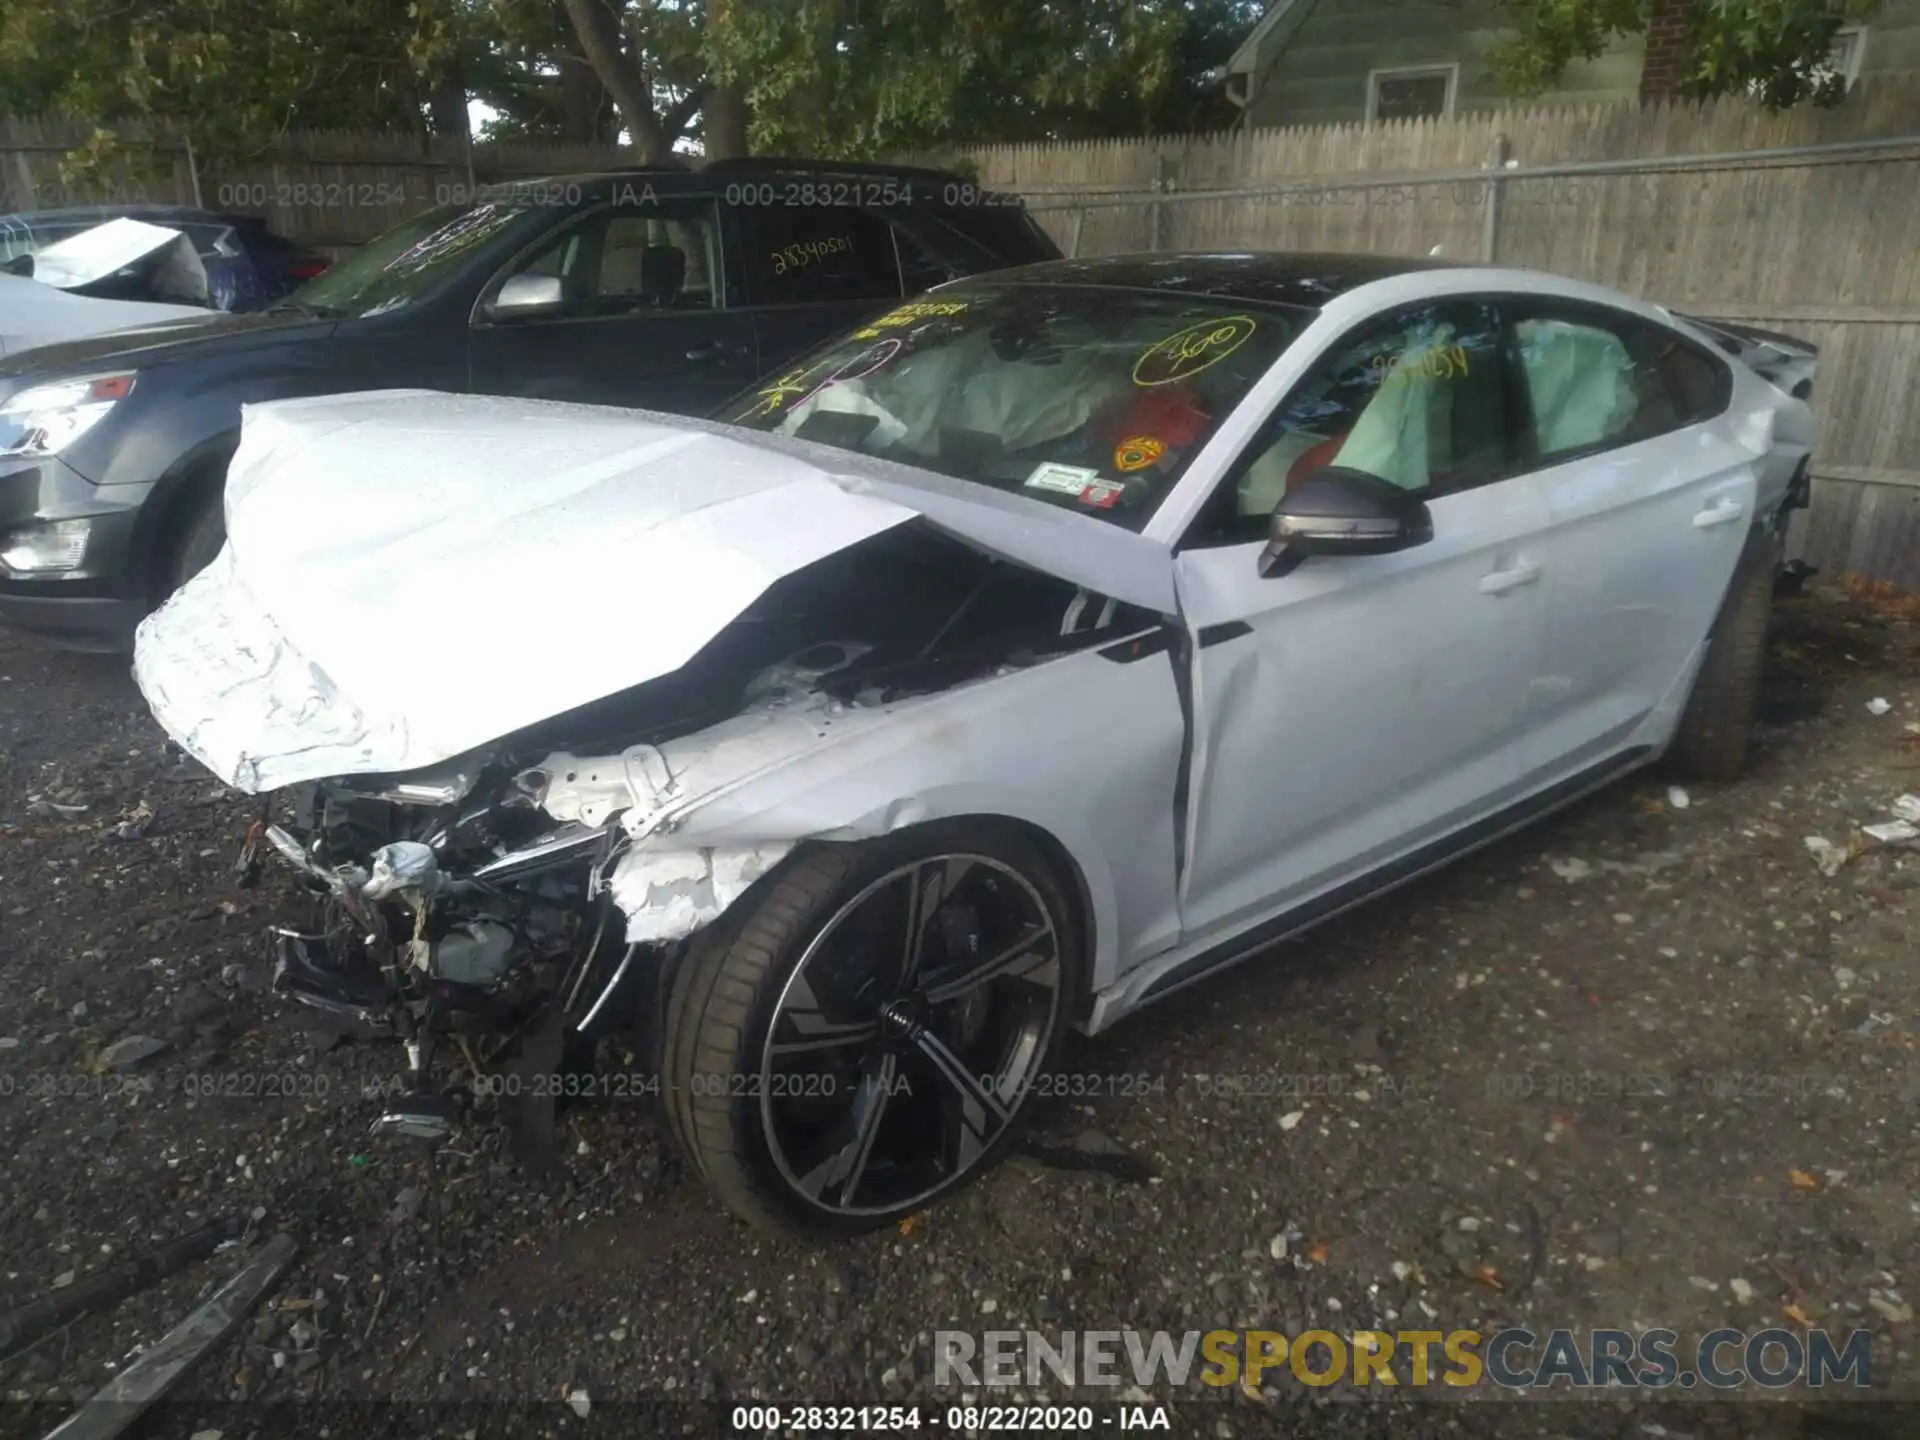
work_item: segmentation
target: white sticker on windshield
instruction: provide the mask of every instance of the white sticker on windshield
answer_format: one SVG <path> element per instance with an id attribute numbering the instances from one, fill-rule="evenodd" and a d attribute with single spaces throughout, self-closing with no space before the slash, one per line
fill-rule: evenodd
<path id="1" fill-rule="evenodd" d="M 1093 468 L 1073 466 L 1054 462 L 1043 462 L 1035 468 L 1024 483 L 1026 487 L 1067 493 L 1077 496 L 1093 481 L 1099 479 L 1099 471 Z"/>

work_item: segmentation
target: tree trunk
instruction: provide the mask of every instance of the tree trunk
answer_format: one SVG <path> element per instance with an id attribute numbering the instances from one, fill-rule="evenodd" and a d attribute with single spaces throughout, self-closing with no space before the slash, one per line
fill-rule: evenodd
<path id="1" fill-rule="evenodd" d="M 705 159 L 709 161 L 742 157 L 748 154 L 748 135 L 749 113 L 744 95 L 736 87 L 715 87 L 707 92 L 703 108 L 703 127 Z"/>
<path id="2" fill-rule="evenodd" d="M 575 57 L 563 54 L 559 59 L 563 137 L 568 143 L 580 145 L 597 144 L 604 139 L 601 115 L 607 91 L 590 65 Z"/>
<path id="3" fill-rule="evenodd" d="M 645 73 L 637 58 L 625 48 L 617 13 L 603 0 L 564 0 L 565 9 L 590 65 L 612 97 L 629 133 L 631 142 L 643 163 L 655 163 L 667 158 L 671 145 L 655 112 Z"/>
<path id="4" fill-rule="evenodd" d="M 737 84 L 715 85 L 706 93 L 702 109 L 704 152 L 706 161 L 744 157 L 748 152 L 748 109 L 744 94 Z M 710 35 L 725 30 L 730 22 L 730 0 L 709 0 L 707 23 Z"/>
<path id="5" fill-rule="evenodd" d="M 440 76 L 429 101 L 433 131 L 437 137 L 454 139 L 461 143 L 463 155 L 471 140 L 471 130 L 464 61 L 456 55 L 449 59 Z"/>

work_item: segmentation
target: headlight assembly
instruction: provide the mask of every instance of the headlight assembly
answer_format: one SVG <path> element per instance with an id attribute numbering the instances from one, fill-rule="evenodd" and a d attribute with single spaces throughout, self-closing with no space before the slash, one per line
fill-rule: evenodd
<path id="1" fill-rule="evenodd" d="M 133 391 L 136 372 L 118 372 L 30 386 L 0 402 L 0 456 L 55 456 L 102 420 L 113 406 Z"/>
<path id="2" fill-rule="evenodd" d="M 0 535 L 0 567 L 19 573 L 70 571 L 79 567 L 84 557 L 91 524 L 90 519 L 78 518 L 35 524 Z"/>

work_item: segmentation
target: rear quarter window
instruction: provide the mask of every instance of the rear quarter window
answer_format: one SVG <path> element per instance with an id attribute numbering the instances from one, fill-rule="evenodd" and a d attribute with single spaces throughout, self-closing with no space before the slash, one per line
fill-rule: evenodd
<path id="1" fill-rule="evenodd" d="M 1535 303 L 1519 305 L 1512 329 L 1535 454 L 1549 463 L 1653 438 L 1708 419 L 1724 410 L 1730 398 L 1731 378 L 1722 361 L 1675 332 L 1620 311 L 1582 304 Z"/>
<path id="2" fill-rule="evenodd" d="M 1014 265 L 1061 258 L 1059 247 L 1026 209 L 1013 197 L 981 191 L 973 204 L 948 206 L 938 212 L 939 221 L 964 235 L 1000 265 Z"/>
<path id="3" fill-rule="evenodd" d="M 1724 363 L 1678 334 L 1661 326 L 1644 325 L 1639 341 L 1647 370 L 1667 396 L 1675 426 L 1689 425 L 1713 417 L 1725 409 L 1730 399 L 1731 380 Z"/>
<path id="4" fill-rule="evenodd" d="M 745 266 L 751 298 L 757 304 L 784 305 L 900 298 L 903 289 L 891 226 L 878 216 L 851 207 L 779 205 L 757 209 L 753 214 Z"/>

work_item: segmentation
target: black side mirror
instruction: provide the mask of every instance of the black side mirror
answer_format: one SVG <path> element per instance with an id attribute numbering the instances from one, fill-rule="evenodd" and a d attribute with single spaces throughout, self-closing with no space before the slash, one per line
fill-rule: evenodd
<path id="1" fill-rule="evenodd" d="M 1270 538 L 1260 557 L 1260 574 L 1270 578 L 1287 574 L 1309 555 L 1375 555 L 1397 552 L 1432 540 L 1431 515 L 1425 503 L 1409 491 L 1365 472 L 1331 466 L 1311 474 L 1285 496 L 1272 512 Z"/>
<path id="2" fill-rule="evenodd" d="M 23 278 L 32 278 L 35 268 L 33 252 L 24 252 L 0 264 L 0 272 Z"/>

